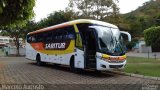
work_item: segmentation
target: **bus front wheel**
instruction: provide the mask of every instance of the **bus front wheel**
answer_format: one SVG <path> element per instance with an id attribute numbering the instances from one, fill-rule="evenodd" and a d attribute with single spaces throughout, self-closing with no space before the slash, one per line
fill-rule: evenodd
<path id="1" fill-rule="evenodd" d="M 70 62 L 70 70 L 75 73 L 79 73 L 78 74 L 82 73 L 83 70 L 75 67 L 74 61 L 74 57 L 72 55 Z"/>
<path id="2" fill-rule="evenodd" d="M 76 72 L 76 69 L 74 63 L 74 57 L 72 55 L 70 62 L 70 68 L 72 72 Z"/>
<path id="3" fill-rule="evenodd" d="M 71 61 L 70 63 L 70 67 L 71 71 L 75 71 L 74 62 L 75 61 Z"/>

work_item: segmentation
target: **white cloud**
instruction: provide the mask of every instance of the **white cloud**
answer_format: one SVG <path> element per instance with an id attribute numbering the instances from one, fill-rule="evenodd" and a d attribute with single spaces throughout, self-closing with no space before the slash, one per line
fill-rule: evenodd
<path id="1" fill-rule="evenodd" d="M 143 3 L 148 1 L 150 0 L 119 0 L 120 13 L 127 13 L 137 9 L 138 7 L 143 5 Z"/>
<path id="2" fill-rule="evenodd" d="M 68 2 L 70 1 L 66 0 L 36 0 L 36 6 L 34 7 L 34 11 L 36 15 L 35 17 L 35 21 L 38 21 L 46 17 L 48 17 L 46 16 L 54 11 L 63 10 L 68 6 Z"/>

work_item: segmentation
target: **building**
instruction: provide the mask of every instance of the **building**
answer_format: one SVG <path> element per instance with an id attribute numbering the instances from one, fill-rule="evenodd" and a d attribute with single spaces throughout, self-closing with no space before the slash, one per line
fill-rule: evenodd
<path id="1" fill-rule="evenodd" d="M 152 51 L 151 46 L 146 46 L 144 39 L 145 38 L 140 38 L 134 47 L 134 49 L 135 49 L 139 50 L 136 52 L 143 53 L 149 53 L 147 52 L 151 53 Z"/>
<path id="2" fill-rule="evenodd" d="M 12 38 L 8 36 L 0 36 L 0 48 L 1 48 L 8 44 L 14 43 L 14 38 Z M 20 37 L 19 42 L 22 43 L 22 38 L 21 39 Z"/>

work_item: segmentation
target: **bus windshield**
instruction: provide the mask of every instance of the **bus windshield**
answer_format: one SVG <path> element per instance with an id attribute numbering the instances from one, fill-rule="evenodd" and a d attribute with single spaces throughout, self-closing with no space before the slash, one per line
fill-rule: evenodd
<path id="1" fill-rule="evenodd" d="M 100 52 L 110 55 L 118 56 L 119 55 L 124 55 L 125 53 L 125 45 L 123 43 L 123 39 L 120 34 L 120 32 L 118 28 L 111 28 L 103 26 L 99 26 L 95 25 L 96 26 L 91 26 L 91 28 L 94 28 L 98 34 L 98 39 Z"/>

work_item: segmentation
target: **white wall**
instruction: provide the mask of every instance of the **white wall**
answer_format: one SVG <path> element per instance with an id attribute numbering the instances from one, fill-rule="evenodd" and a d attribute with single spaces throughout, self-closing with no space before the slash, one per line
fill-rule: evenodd
<path id="1" fill-rule="evenodd" d="M 17 53 L 17 49 L 15 48 L 7 48 L 6 52 L 8 52 L 8 55 L 16 55 Z M 20 55 L 25 55 L 25 48 L 19 48 L 19 51 Z"/>
<path id="2" fill-rule="evenodd" d="M 141 44 L 140 49 L 139 47 L 139 52 L 142 53 L 149 53 L 147 52 L 151 53 L 152 51 L 151 46 L 146 46 L 145 44 Z"/>

